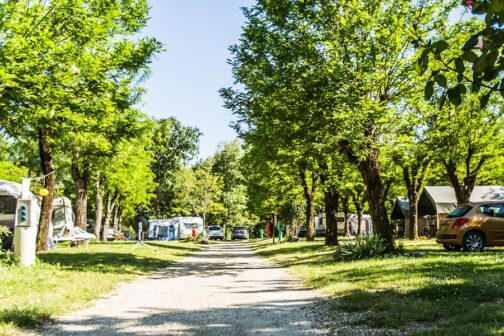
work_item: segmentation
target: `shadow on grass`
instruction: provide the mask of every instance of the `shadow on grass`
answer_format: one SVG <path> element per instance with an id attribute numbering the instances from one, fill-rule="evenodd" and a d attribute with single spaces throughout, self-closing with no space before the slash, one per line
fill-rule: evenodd
<path id="1" fill-rule="evenodd" d="M 114 273 L 137 274 L 145 272 L 154 271 L 169 266 L 174 261 L 151 257 L 141 256 L 129 253 L 94 252 L 92 253 L 83 252 L 79 253 L 63 254 L 64 253 L 46 254 L 38 255 L 38 258 L 44 262 L 51 264 L 58 265 L 64 269 L 75 271 L 90 271 L 108 273 Z"/>
<path id="2" fill-rule="evenodd" d="M 8 309 L 0 310 L 0 323 L 13 324 L 18 326 L 30 328 L 34 328 L 48 322 L 51 317 L 50 313 L 40 308 L 36 307 L 31 307 L 22 309 L 16 307 Z"/>

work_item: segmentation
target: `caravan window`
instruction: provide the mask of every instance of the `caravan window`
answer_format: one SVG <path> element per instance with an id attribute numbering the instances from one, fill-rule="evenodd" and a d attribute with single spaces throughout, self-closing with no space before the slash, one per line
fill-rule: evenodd
<path id="1" fill-rule="evenodd" d="M 0 197 L 0 214 L 15 214 L 16 210 L 16 199 L 11 196 L 3 195 L 1 196 Z"/>
<path id="2" fill-rule="evenodd" d="M 198 227 L 199 226 L 195 223 L 184 223 L 184 226 L 186 230 L 190 230 L 194 227 Z"/>

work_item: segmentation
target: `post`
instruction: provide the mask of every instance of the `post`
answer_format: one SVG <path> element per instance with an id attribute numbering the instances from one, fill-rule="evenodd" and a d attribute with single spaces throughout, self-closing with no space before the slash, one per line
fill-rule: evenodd
<path id="1" fill-rule="evenodd" d="M 30 266 L 35 263 L 37 228 L 37 214 L 35 210 L 36 201 L 29 199 L 19 199 L 17 204 L 14 233 L 14 257 L 15 261 L 24 266 Z M 27 196 L 26 192 L 22 192 L 22 195 Z"/>

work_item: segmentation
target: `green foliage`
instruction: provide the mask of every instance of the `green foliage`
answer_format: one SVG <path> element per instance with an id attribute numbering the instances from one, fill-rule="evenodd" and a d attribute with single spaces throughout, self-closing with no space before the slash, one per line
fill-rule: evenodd
<path id="1" fill-rule="evenodd" d="M 176 177 L 177 172 L 197 154 L 199 137 L 202 135 L 199 130 L 195 128 L 182 125 L 179 121 L 174 118 L 168 118 L 166 119 L 154 120 L 154 128 L 152 140 L 152 145 L 148 148 L 153 151 L 153 159 L 151 168 L 155 175 L 155 180 L 157 184 L 156 195 L 153 206 L 152 212 L 159 218 L 164 218 L 176 214 L 172 202 L 175 197 Z"/>
<path id="2" fill-rule="evenodd" d="M 441 36 L 437 41 L 425 40 L 420 38 L 415 42 L 423 48 L 418 63 L 421 72 L 425 72 L 430 61 L 435 60 L 439 61 L 437 66 L 431 67 L 431 78 L 440 76 L 440 71 L 453 73 L 458 79 L 450 81 L 450 86 L 447 85 L 446 79 L 436 82 L 448 97 L 451 103 L 458 107 L 462 102 L 462 97 L 466 96 L 468 91 L 464 85 L 470 85 L 472 94 L 482 92 L 479 96 L 480 105 L 483 109 L 487 105 L 492 93 L 497 92 L 504 96 L 504 85 L 502 79 L 503 68 L 500 63 L 502 52 L 504 30 L 501 25 L 504 21 L 504 7 L 501 0 L 484 0 L 480 1 L 464 1 L 458 6 L 464 6 L 470 10 L 475 17 L 469 20 L 459 23 L 467 28 L 468 34 L 464 39 L 456 40 L 453 46 L 459 52 L 454 56 L 446 52 L 453 40 L 450 36 Z M 428 80 L 425 90 L 427 100 L 432 94 L 433 82 Z"/>
<path id="3" fill-rule="evenodd" d="M 212 165 L 213 163 L 211 159 L 199 163 L 192 168 L 186 167 L 177 172 L 176 178 L 175 197 L 173 202 L 175 211 L 182 215 L 194 215 L 202 217 L 206 226 L 206 220 L 208 215 L 217 215 L 222 214 L 225 210 L 221 201 L 221 197 L 223 186 L 222 178 L 212 172 Z"/>
<path id="4" fill-rule="evenodd" d="M 14 162 L 4 161 L 0 161 L 0 179 L 11 181 L 18 183 L 22 182 L 21 181 L 21 178 L 26 177 L 28 177 L 28 169 L 24 167 L 20 167 L 13 163 Z"/>
<path id="5" fill-rule="evenodd" d="M 385 252 L 387 248 L 387 244 L 385 240 L 376 235 L 369 235 L 371 236 L 358 237 L 354 240 L 346 243 L 338 247 L 337 248 L 334 256 L 336 260 L 349 261 L 376 257 L 379 256 Z"/>

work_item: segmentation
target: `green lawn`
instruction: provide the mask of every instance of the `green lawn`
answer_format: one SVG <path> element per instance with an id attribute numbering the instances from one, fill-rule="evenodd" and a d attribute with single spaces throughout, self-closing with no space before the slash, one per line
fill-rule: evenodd
<path id="1" fill-rule="evenodd" d="M 136 248 L 132 253 L 131 248 L 134 242 L 92 243 L 87 250 L 83 247 L 62 247 L 45 254 L 40 254 L 36 266 L 27 268 L 6 265 L 0 258 L 0 335 L 9 335 L 20 333 L 20 327 L 33 327 L 48 320 L 53 316 L 74 310 L 85 306 L 101 295 L 112 290 L 118 282 L 129 281 L 140 275 L 154 271 L 167 266 L 174 261 L 201 247 L 193 243 L 173 242 L 166 243 L 156 242 L 148 242 L 157 247 L 158 253 L 144 247 Z"/>
<path id="2" fill-rule="evenodd" d="M 303 242 L 278 244 L 273 246 L 269 241 L 257 241 L 252 243 L 259 253 L 290 269 L 292 273 L 303 280 L 310 286 L 318 288 L 331 294 L 335 299 L 334 309 L 350 312 L 359 312 L 365 315 L 354 323 L 387 330 L 400 330 L 412 335 L 504 335 L 504 248 L 488 248 L 482 253 L 446 252 L 432 240 L 404 241 L 406 251 L 426 252 L 426 256 L 416 257 L 401 257 L 382 259 L 373 259 L 350 262 L 334 262 L 332 256 L 333 248 L 324 246 L 322 241 L 311 243 Z"/>

